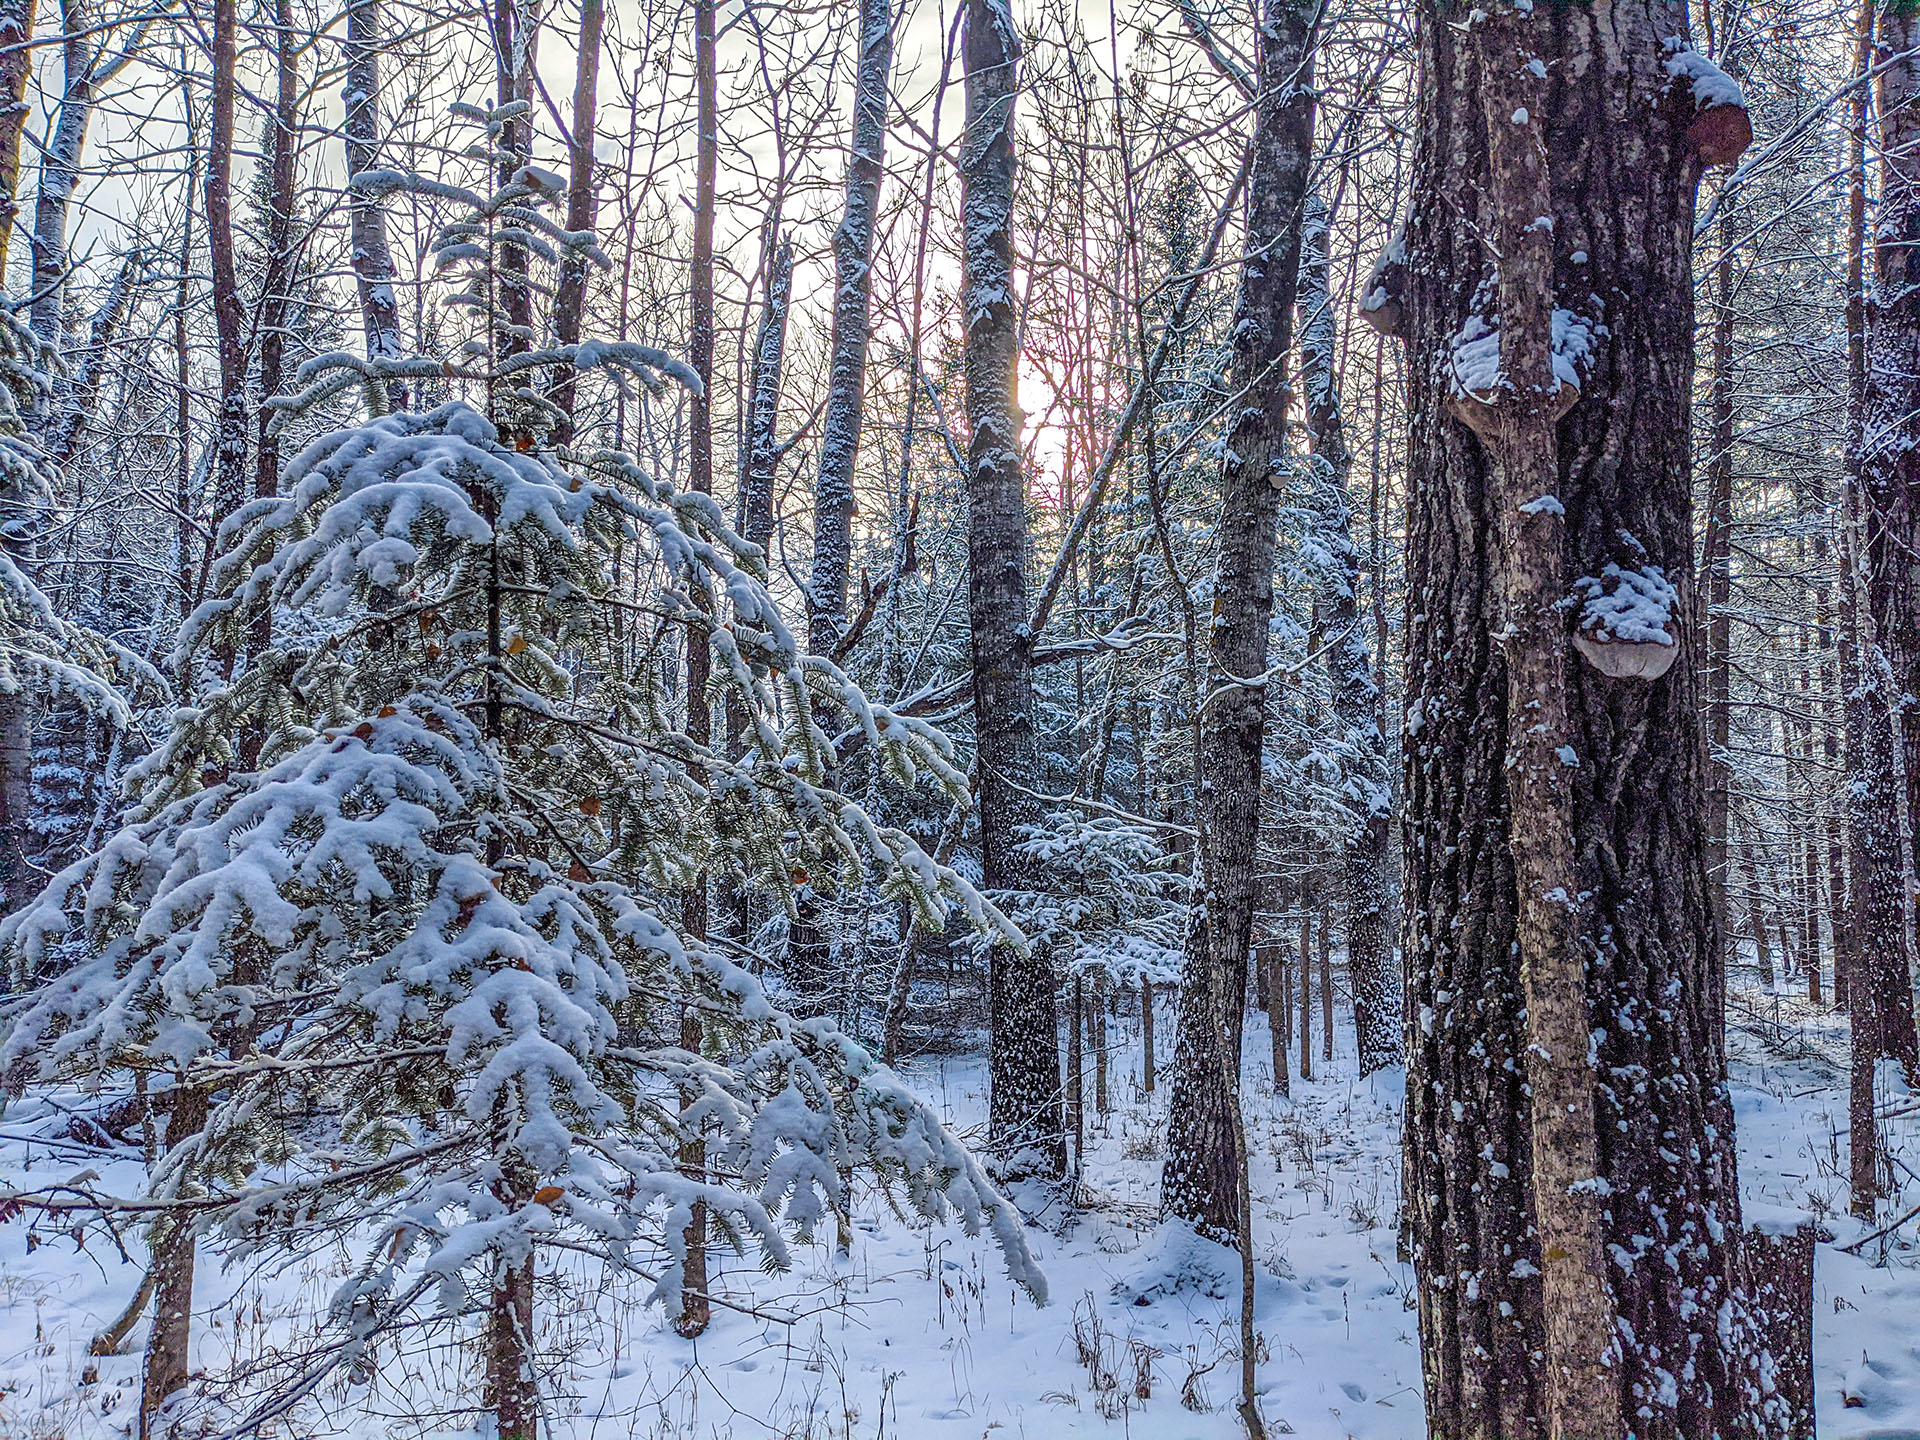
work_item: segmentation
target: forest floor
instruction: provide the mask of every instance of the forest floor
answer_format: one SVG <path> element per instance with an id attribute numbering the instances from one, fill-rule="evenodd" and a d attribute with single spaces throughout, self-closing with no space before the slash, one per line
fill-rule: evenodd
<path id="1" fill-rule="evenodd" d="M 847 1258 L 827 1243 L 798 1249 L 793 1271 L 775 1277 L 740 1259 L 718 1284 L 750 1312 L 722 1310 L 698 1342 L 676 1338 L 639 1283 L 582 1270 L 541 1296 L 542 1344 L 555 1440 L 763 1440 L 968 1440 L 1095 1436 L 1222 1440 L 1236 1435 L 1238 1268 L 1230 1256 L 1155 1228 L 1165 1094 L 1140 1094 L 1138 1036 L 1111 1024 L 1111 1110 L 1090 1123 L 1077 1213 L 1059 1204 L 1033 1216 L 1032 1241 L 1053 1293 L 1045 1310 L 1014 1290 L 989 1242 L 903 1224 L 876 1193 L 865 1194 Z M 1293 1083 L 1293 1100 L 1273 1100 L 1266 1032 L 1250 1025 L 1245 1086 L 1255 1168 L 1254 1225 L 1262 1407 L 1272 1431 L 1333 1440 L 1417 1440 L 1423 1429 L 1411 1270 L 1397 1259 L 1399 1075 L 1356 1078 L 1350 1030 L 1337 1030 L 1335 1059 Z M 1846 1216 L 1845 1019 L 1744 982 L 1728 1014 L 1743 1190 L 1749 1204 L 1813 1212 L 1837 1237 L 1819 1250 L 1814 1304 L 1821 1436 L 1920 1440 L 1920 1240 L 1914 1222 L 1855 1257 L 1840 1250 L 1864 1231 Z M 137 1407 L 140 1329 L 123 1355 L 90 1360 L 87 1340 L 127 1302 L 139 1270 L 93 1239 L 84 1248 L 41 1225 L 30 1248 L 24 1217 L 0 1230 L 0 1438 L 30 1440 L 127 1435 Z M 317 1313 L 342 1271 L 317 1257 L 287 1266 L 223 1267 L 207 1258 L 196 1299 L 197 1364 L 228 1408 L 201 1433 L 219 1433 L 294 1353 L 314 1344 Z M 469 1357 L 443 1332 L 426 1331 L 366 1367 L 338 1374 L 269 1434 L 447 1440 L 472 1433 Z M 976 1132 L 984 1116 L 984 1067 L 974 1057 L 911 1063 L 904 1073 L 962 1132 Z M 34 1113 L 19 1105 L 0 1124 L 0 1177 L 44 1182 L 85 1162 L 22 1143 Z M 1893 1140 L 1901 1163 L 1920 1171 L 1920 1101 L 1894 1096 Z M 102 1167 L 107 1184 L 137 1184 L 136 1168 Z M 1905 1208 L 1920 1204 L 1920 1181 L 1907 1172 Z"/>

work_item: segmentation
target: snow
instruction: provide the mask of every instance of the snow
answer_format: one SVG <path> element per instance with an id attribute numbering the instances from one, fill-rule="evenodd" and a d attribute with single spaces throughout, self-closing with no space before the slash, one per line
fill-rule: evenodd
<path id="1" fill-rule="evenodd" d="M 1673 621 L 1680 597 L 1659 566 L 1649 565 L 1635 571 L 1610 562 L 1597 577 L 1581 577 L 1573 582 L 1574 595 L 1584 599 L 1579 628 L 1599 640 L 1674 646 L 1676 639 L 1667 627 Z"/>
<path id="2" fill-rule="evenodd" d="M 902 1222 L 872 1188 L 861 1191 L 850 1253 L 838 1256 L 829 1236 L 795 1249 L 793 1271 L 773 1278 L 722 1250 L 717 1318 L 697 1342 L 676 1337 L 640 1279 L 573 1255 L 556 1262 L 580 1299 L 538 1313 L 555 1440 L 633 1433 L 765 1440 L 806 1430 L 967 1440 L 989 1435 L 1235 1438 L 1237 1256 L 1155 1218 L 1165 1095 L 1140 1096 L 1138 1037 L 1110 1019 L 1116 1107 L 1091 1123 L 1078 1212 L 1036 1205 L 1026 1235 L 1054 1299 L 1039 1309 L 1004 1278 L 988 1242 Z M 1264 1020 L 1250 1016 L 1243 1083 L 1253 1159 L 1257 1326 L 1266 1340 L 1258 1374 L 1264 1415 L 1303 1436 L 1416 1440 L 1424 1433 L 1411 1271 L 1397 1259 L 1399 1071 L 1358 1080 L 1343 1013 L 1336 1060 L 1294 1086 L 1293 1102 L 1271 1098 Z M 1831 1440 L 1896 1435 L 1920 1428 L 1920 1272 L 1914 1225 L 1856 1257 L 1839 1250 L 1866 1231 L 1846 1216 L 1845 1018 L 1747 987 L 1734 998 L 1729 1035 L 1745 1210 L 1768 1229 L 1809 1213 L 1839 1237 L 1818 1247 L 1814 1316 L 1820 1432 Z M 41 1221 L 29 1250 L 24 1217 L 0 1232 L 0 1431 L 91 1440 L 120 1435 L 137 1401 L 138 1352 L 89 1358 L 86 1341 L 129 1297 L 137 1272 L 96 1231 L 77 1240 Z M 197 1363 L 216 1393 L 277 1377 L 340 1279 L 339 1258 L 324 1249 L 283 1263 L 203 1261 L 197 1293 Z M 290 1434 L 469 1436 L 460 1418 L 403 1422 L 436 1403 L 474 1404 L 454 1343 L 473 1333 L 471 1322 L 437 1321 L 380 1341 L 303 1403 Z M 138 1162 L 55 1136 L 65 1118 L 30 1100 L 0 1120 L 0 1174 L 38 1185 L 92 1168 L 117 1190 L 137 1182 Z M 976 1055 L 933 1057 L 906 1068 L 900 1080 L 962 1135 L 984 1119 L 985 1067 Z M 1920 1114 L 1891 1125 L 1896 1155 L 1920 1158 Z"/>
<path id="3" fill-rule="evenodd" d="M 1709 58 L 1695 49 L 1682 36 L 1669 36 L 1666 43 L 1669 54 L 1664 64 L 1669 76 L 1689 82 L 1697 111 L 1723 106 L 1746 109 L 1744 93 L 1740 85 Z"/>
<path id="4" fill-rule="evenodd" d="M 1449 354 L 1454 381 L 1461 392 L 1485 398 L 1497 390 L 1503 378 L 1498 318 L 1477 310 L 1468 315 L 1450 341 Z M 1584 374 L 1594 360 L 1598 340 L 1606 335 L 1606 328 L 1575 311 L 1558 306 L 1552 311 L 1550 336 L 1552 369 L 1558 384 L 1579 389 L 1584 382 Z"/>

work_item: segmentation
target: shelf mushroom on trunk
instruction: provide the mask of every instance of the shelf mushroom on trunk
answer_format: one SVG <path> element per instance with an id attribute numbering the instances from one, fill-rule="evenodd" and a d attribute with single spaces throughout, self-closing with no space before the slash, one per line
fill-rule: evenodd
<path id="1" fill-rule="evenodd" d="M 1678 35 L 1666 41 L 1670 53 L 1665 63 L 1666 72 L 1677 82 L 1686 82 L 1696 113 L 1685 133 L 1686 141 L 1703 166 L 1710 167 L 1735 164 L 1753 141 L 1753 131 L 1743 92 L 1737 82 Z"/>
<path id="2" fill-rule="evenodd" d="M 1501 379 L 1500 331 L 1498 319 L 1475 310 L 1455 334 L 1451 348 L 1452 381 L 1446 402 L 1448 413 L 1486 440 L 1492 436 L 1497 422 L 1496 402 Z M 1562 307 L 1552 311 L 1552 365 L 1556 386 L 1553 421 L 1563 418 L 1580 399 L 1580 369 L 1590 357 L 1595 339 L 1606 331 L 1578 313 Z"/>
<path id="3" fill-rule="evenodd" d="M 1613 679 L 1656 680 L 1667 672 L 1680 650 L 1669 627 L 1678 605 L 1678 594 L 1660 567 L 1649 565 L 1634 570 L 1610 562 L 1597 577 L 1584 577 L 1573 582 L 1575 598 L 1584 601 L 1572 641 L 1579 654 L 1599 672 Z"/>

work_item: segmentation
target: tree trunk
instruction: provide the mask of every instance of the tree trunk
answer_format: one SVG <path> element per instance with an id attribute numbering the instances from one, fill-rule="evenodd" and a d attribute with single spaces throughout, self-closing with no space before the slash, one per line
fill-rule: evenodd
<path id="1" fill-rule="evenodd" d="M 0 5 L 0 285 L 4 284 L 11 237 L 20 209 L 18 194 L 20 166 L 20 141 L 30 109 L 26 102 L 27 87 L 33 72 L 33 52 L 27 47 L 33 35 L 37 5 L 34 0 L 5 0 Z"/>
<path id="2" fill-rule="evenodd" d="M 1318 545 L 1325 556 L 1315 598 L 1322 631 L 1332 637 L 1325 654 L 1343 772 L 1342 796 L 1351 818 L 1343 860 L 1349 972 L 1361 1075 L 1395 1064 L 1401 1057 L 1398 986 L 1386 916 L 1392 886 L 1388 870 L 1392 797 L 1387 747 L 1376 718 L 1379 701 L 1359 606 L 1360 568 L 1352 531 L 1348 454 L 1335 371 L 1335 326 L 1328 285 L 1328 238 L 1331 216 L 1317 190 L 1307 197 L 1300 272 L 1301 362 L 1313 459 L 1312 501 Z"/>
<path id="3" fill-rule="evenodd" d="M 62 348 L 67 255 L 65 241 L 68 211 L 77 185 L 80 160 L 94 105 L 93 58 L 85 33 L 90 23 L 80 0 L 66 0 L 62 12 L 65 89 L 40 164 L 33 245 L 31 329 L 48 347 Z M 28 859 L 32 829 L 32 739 L 36 705 L 32 694 L 23 689 L 0 694 L 0 914 L 19 908 L 38 887 L 38 877 Z M 11 484 L 0 500 L 7 510 L 6 552 L 31 578 L 42 516 L 17 512 L 36 509 L 49 497 L 15 493 L 19 487 Z M 29 110 L 23 99 L 4 112 L 0 164 L 9 167 L 4 199 L 9 230 L 15 206 L 19 137 Z M 22 97 L 32 71 L 33 51 L 24 48 L 0 60 L 0 86 Z M 29 38 L 34 14 L 30 5 L 0 15 L 0 31 L 21 27 Z M 50 418 L 42 407 L 38 418 Z"/>
<path id="4" fill-rule="evenodd" d="M 1313 1079 L 1311 994 L 1312 962 L 1312 920 L 1310 914 L 1302 914 L 1300 931 L 1298 969 L 1299 973 L 1298 1006 L 1300 1074 L 1304 1083 Z"/>
<path id="5" fill-rule="evenodd" d="M 195 1236 L 190 1215 L 164 1215 L 153 1223 L 150 1240 L 154 1306 L 153 1319 L 145 1347 L 138 1434 L 141 1440 L 154 1440 L 163 1432 L 157 1427 L 161 1409 L 189 1381 L 192 1303 L 196 1261 Z M 167 1115 L 166 1148 L 175 1151 L 198 1136 L 207 1119 L 207 1096 L 198 1086 L 176 1087 Z"/>
<path id="6" fill-rule="evenodd" d="M 94 21 L 83 0 L 65 0 L 62 5 L 63 55 L 63 88 L 50 139 L 41 154 L 33 236 L 30 323 L 34 332 L 49 346 L 61 348 L 68 262 L 66 240 L 70 206 L 78 186 L 80 164 L 97 99 L 96 56 L 89 33 Z"/>
<path id="7" fill-rule="evenodd" d="M 1334 1051 L 1334 992 L 1331 955 L 1332 943 L 1331 909 L 1322 909 L 1319 918 L 1318 948 L 1319 978 L 1321 997 L 1322 1061 L 1330 1066 Z"/>
<path id="8" fill-rule="evenodd" d="M 1284 942 L 1277 937 L 1258 952 L 1265 975 L 1265 1006 L 1270 1035 L 1270 1054 L 1275 1095 L 1290 1094 L 1289 1020 L 1291 999 L 1284 956 Z"/>
<path id="9" fill-rule="evenodd" d="M 1076 1176 L 1083 1172 L 1085 1128 L 1084 1079 L 1085 987 L 1084 978 L 1077 974 L 1072 979 L 1069 992 L 1067 1083 L 1066 1099 L 1071 1128 L 1073 1170 Z"/>
<path id="10" fill-rule="evenodd" d="M 259 393 L 263 399 L 277 395 L 283 382 L 287 316 L 291 305 L 290 289 L 296 266 L 295 213 L 299 116 L 299 56 L 291 0 L 275 0 L 274 46 L 276 86 L 269 150 L 268 230 L 257 325 L 259 337 Z M 254 495 L 263 497 L 277 494 L 280 462 L 278 437 L 270 433 L 272 412 L 263 409 L 259 412 L 255 445 Z"/>
<path id="11" fill-rule="evenodd" d="M 1770 993 L 1776 984 L 1771 945 L 1768 939 L 1766 926 L 1761 913 L 1760 887 L 1754 848 L 1749 841 L 1742 849 L 1743 867 L 1747 882 L 1747 918 L 1754 939 L 1759 979 L 1763 987 Z"/>
<path id="12" fill-rule="evenodd" d="M 1314 102 L 1310 83 L 1315 6 L 1296 0 L 1263 0 L 1260 13 L 1245 240 L 1228 379 L 1239 399 L 1222 464 L 1217 558 L 1206 669 L 1195 728 L 1199 826 L 1199 905 L 1189 926 L 1161 1202 L 1163 1214 L 1184 1219 L 1222 1243 L 1238 1244 L 1245 1168 L 1240 1150 L 1239 1089 L 1243 1002 L 1257 883 L 1255 862 L 1277 518 L 1290 463 L 1286 441 L 1287 367 L 1298 278 L 1302 208 L 1311 161 Z"/>
<path id="13" fill-rule="evenodd" d="M 1143 1059 L 1143 1093 L 1151 1095 L 1156 1087 L 1154 988 L 1151 982 L 1143 979 L 1140 986 Z"/>
<path id="14" fill-rule="evenodd" d="M 215 442 L 214 481 L 215 514 L 224 517 L 239 509 L 247 494 L 247 309 L 239 290 L 231 202 L 231 174 L 236 136 L 236 70 L 239 36 L 237 0 L 214 0 L 212 42 L 213 78 L 208 157 L 204 191 L 220 385 L 220 405 Z M 230 668 L 232 655 L 222 657 Z"/>
<path id="15" fill-rule="evenodd" d="M 197 605 L 193 556 L 195 497 L 192 446 L 192 397 L 188 319 L 194 245 L 193 228 L 194 208 L 190 202 L 184 207 L 173 315 L 174 382 L 176 551 L 175 558 L 178 616 L 183 621 Z M 192 140 L 193 128 L 192 88 L 183 81 L 181 99 L 188 122 L 188 195 L 197 191 L 200 154 Z"/>
<path id="16" fill-rule="evenodd" d="M 1702 560 L 1706 612 L 1702 617 L 1707 719 L 1707 860 L 1710 899 L 1721 934 L 1732 935 L 1728 920 L 1727 880 L 1731 769 L 1727 748 L 1730 739 L 1731 595 L 1731 539 L 1733 518 L 1734 370 L 1734 283 L 1731 250 L 1735 237 L 1732 200 L 1724 200 L 1717 232 L 1720 250 L 1714 270 L 1707 427 L 1707 481 L 1708 503 Z"/>
<path id="17" fill-rule="evenodd" d="M 1851 780 L 1858 760 L 1854 692 L 1859 682 L 1859 624 L 1865 608 L 1863 574 L 1858 554 L 1858 519 L 1866 405 L 1866 355 L 1867 335 L 1865 266 L 1866 156 L 1872 41 L 1877 0 L 1858 0 L 1855 14 L 1853 72 L 1857 80 L 1848 98 L 1846 138 L 1847 198 L 1845 324 L 1847 340 L 1846 447 L 1839 511 L 1840 619 L 1837 654 L 1843 700 L 1842 717 L 1849 797 L 1845 820 L 1848 869 L 1848 931 L 1856 947 L 1861 942 L 1857 922 L 1861 876 L 1858 853 L 1853 847 Z"/>
<path id="18" fill-rule="evenodd" d="M 857 37 L 858 53 L 843 219 L 834 234 L 835 284 L 828 382 L 816 492 L 813 563 L 808 582 L 809 646 L 817 654 L 832 654 L 845 624 L 852 541 L 853 482 L 861 435 L 870 320 L 872 246 L 882 180 L 893 45 L 890 0 L 860 0 Z"/>
<path id="19" fill-rule="evenodd" d="M 715 329 L 714 242 L 718 160 L 718 93 L 716 43 L 716 0 L 693 0 L 697 103 L 696 186 L 690 281 L 690 363 L 701 385 L 690 401 L 689 489 L 702 494 L 712 494 L 712 400 Z M 710 1322 L 706 1208 L 696 1202 L 684 1231 L 683 1300 L 674 1328 L 684 1339 L 699 1336 Z M 687 734 L 692 743 L 703 747 L 712 739 L 708 691 L 710 656 L 704 628 L 687 627 Z M 686 929 L 695 939 L 706 939 L 708 896 L 704 878 L 688 894 L 684 916 Z M 705 1146 L 697 1132 L 683 1137 L 678 1156 L 684 1176 L 705 1179 Z M 689 1005 L 682 1019 L 682 1046 L 697 1055 L 703 1044 L 703 1027 L 697 1010 Z M 694 604 L 711 615 L 714 597 L 693 577 Z M 683 1110 L 698 1102 L 698 1093 L 687 1089 L 681 1096 Z"/>
<path id="20" fill-rule="evenodd" d="M 769 553 L 774 526 L 774 488 L 778 463 L 778 412 L 784 351 L 791 294 L 793 256 L 790 243 L 782 238 L 775 246 L 766 282 L 761 316 L 750 369 L 750 391 L 746 462 L 742 481 L 743 537 Z"/>
<path id="21" fill-rule="evenodd" d="M 1110 993 L 1105 979 L 1095 979 L 1093 1002 L 1089 1016 L 1089 1031 L 1088 1042 L 1093 1052 L 1095 1077 L 1094 1100 L 1096 1116 L 1105 1117 L 1110 1107 L 1107 1037 L 1107 1023 Z"/>
<path id="22" fill-rule="evenodd" d="M 1609 675 L 1673 658 L 1605 651 L 1590 627 L 1591 662 L 1570 659 L 1572 582 L 1614 564 L 1667 602 L 1670 640 L 1692 646 L 1688 366 L 1693 330 L 1691 243 L 1694 193 L 1705 163 L 1736 150 L 1744 112 L 1715 115 L 1670 66 L 1685 15 L 1649 0 L 1617 0 L 1608 7 L 1507 8 L 1463 22 L 1449 6 L 1422 5 L 1417 169 L 1402 308 L 1412 349 L 1405 781 L 1410 1054 L 1406 1128 L 1407 1234 L 1416 1267 L 1429 1429 L 1435 1440 L 1536 1440 L 1542 1433 L 1621 1440 L 1628 1415 L 1638 1440 L 1732 1434 L 1746 1427 L 1742 1327 L 1700 1324 L 1733 1297 L 1731 1244 L 1739 1207 L 1722 1035 L 1723 958 L 1708 889 L 1703 735 L 1693 666 L 1683 662 L 1650 679 Z M 1555 425 L 1577 342 L 1592 338 L 1579 404 Z M 1471 363 L 1497 344 L 1497 374 Z"/>
<path id="23" fill-rule="evenodd" d="M 403 354 L 397 297 L 393 287 L 395 269 L 389 244 L 383 202 L 350 187 L 351 257 L 368 360 L 399 360 Z M 382 39 L 380 0 L 348 0 L 346 11 L 345 147 L 348 178 L 380 168 L 380 50 Z M 383 389 L 370 387 L 371 396 L 383 396 L 390 411 L 406 410 L 410 400 L 405 381 L 392 378 Z"/>
<path id="24" fill-rule="evenodd" d="M 566 229 L 576 234 L 592 232 L 597 220 L 597 193 L 594 181 L 597 91 L 605 0 L 582 0 L 569 144 L 569 178 Z M 581 337 L 586 301 L 589 260 L 585 247 L 572 247 L 561 256 L 553 308 L 555 341 L 563 347 L 577 343 Z M 564 417 L 559 438 L 566 440 L 573 437 L 576 396 L 576 371 L 570 366 L 562 366 L 555 385 L 554 402 Z"/>
<path id="25" fill-rule="evenodd" d="M 533 1297 L 534 1263 L 531 1253 L 515 1254 L 496 1251 L 484 1337 L 483 1404 L 493 1417 L 495 1440 L 537 1440 L 539 1409 L 538 1387 L 533 1370 Z M 503 1162 L 504 1172 L 492 1187 L 494 1197 L 509 1214 L 531 1204 L 538 1177 L 516 1156 Z M 496 1154 L 511 1154 L 503 1125 L 496 1130 Z"/>
<path id="26" fill-rule="evenodd" d="M 1039 758 L 1035 725 L 1025 563 L 1028 547 L 1019 412 L 1014 398 L 1018 340 L 1011 269 L 1014 171 L 1014 113 L 1020 48 L 1007 0 L 967 0 L 963 49 L 967 119 L 962 154 L 966 411 L 970 440 L 967 460 L 971 650 L 984 882 L 991 889 L 1039 889 L 1036 867 L 1016 850 L 1019 826 L 1038 819 Z M 1038 954 L 1023 956 L 1001 943 L 988 953 L 991 1024 L 989 1144 L 1001 1176 L 1059 1176 L 1065 1167 L 1052 958 Z"/>
<path id="27" fill-rule="evenodd" d="M 1877 930 L 1862 935 L 1864 984 L 1874 990 L 1875 1021 L 1869 1028 L 1879 1055 L 1898 1060 L 1912 1081 L 1920 1085 L 1920 1059 L 1912 1008 L 1914 856 L 1900 820 L 1910 820 L 1920 783 L 1920 716 L 1911 697 L 1920 681 L 1920 479 L 1920 313 L 1920 101 L 1920 12 L 1888 5 L 1880 10 L 1878 105 L 1881 190 L 1873 230 L 1874 292 L 1869 305 L 1861 476 L 1868 617 L 1857 626 L 1864 690 L 1878 686 L 1882 704 L 1891 706 L 1892 748 L 1900 779 L 1896 805 L 1907 812 L 1880 842 L 1883 862 L 1897 861 L 1904 941 L 1886 944 Z"/>

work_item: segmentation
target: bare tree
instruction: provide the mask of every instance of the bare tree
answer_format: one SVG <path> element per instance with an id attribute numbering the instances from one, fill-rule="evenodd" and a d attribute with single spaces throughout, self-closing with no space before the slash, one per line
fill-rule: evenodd
<path id="1" fill-rule="evenodd" d="M 1019 84 L 1020 44 L 1007 0 L 967 0 L 962 46 L 967 118 L 962 159 L 966 387 L 969 595 L 973 691 L 978 755 L 977 798 L 986 884 L 996 889 L 1038 889 L 1036 868 L 1017 848 L 1019 827 L 1037 818 L 1038 757 L 1033 696 L 1033 658 L 1025 570 L 1028 548 L 1020 412 L 1015 401 L 1018 338 L 1011 267 L 1015 160 L 1014 107 Z M 989 1142 L 1002 1175 L 1060 1176 L 1066 1165 L 1052 959 L 998 945 L 990 951 L 991 1075 Z"/>
<path id="2" fill-rule="evenodd" d="M 1258 879 L 1256 864 L 1274 563 L 1281 493 L 1291 475 L 1286 436 L 1287 376 L 1299 267 L 1303 204 L 1311 165 L 1314 107 L 1310 83 L 1315 7 L 1292 0 L 1266 0 L 1258 25 L 1246 231 L 1228 382 L 1237 397 L 1221 468 L 1212 625 L 1207 630 L 1207 663 L 1194 726 L 1199 791 L 1198 906 L 1187 940 L 1182 1001 L 1170 1102 L 1161 1209 L 1228 1243 L 1240 1244 L 1246 1171 L 1239 1105 L 1242 1015 Z"/>

